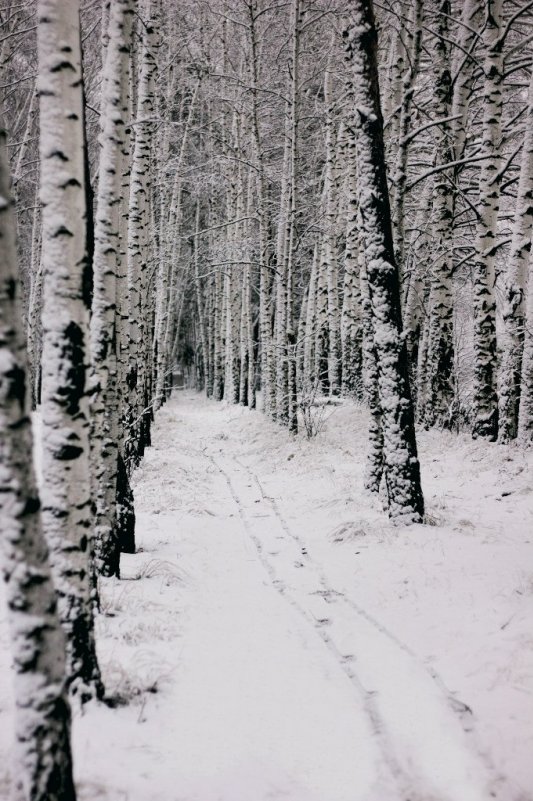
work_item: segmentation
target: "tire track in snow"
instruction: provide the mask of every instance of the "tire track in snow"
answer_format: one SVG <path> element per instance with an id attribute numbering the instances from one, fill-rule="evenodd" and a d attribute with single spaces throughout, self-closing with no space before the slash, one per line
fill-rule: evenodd
<path id="1" fill-rule="evenodd" d="M 465 720 L 467 714 L 470 721 L 473 713 L 470 707 L 462 701 L 454 696 L 439 673 L 431 666 L 426 663 L 405 643 L 359 604 L 345 594 L 334 589 L 329 582 L 321 565 L 311 557 L 304 542 L 300 536 L 293 531 L 280 509 L 275 498 L 266 494 L 265 489 L 257 474 L 239 458 L 233 455 L 232 459 L 253 479 L 262 496 L 263 500 L 269 503 L 282 529 L 286 534 L 297 546 L 302 559 L 306 561 L 315 572 L 319 579 L 324 600 L 333 597 L 337 601 L 347 606 L 361 618 L 408 656 L 420 669 L 426 672 L 428 676 L 435 684 L 439 691 L 443 695 L 450 710 L 458 719 L 465 733 L 471 740 L 476 753 L 482 761 L 486 769 L 492 775 L 492 784 L 497 785 L 499 779 L 496 768 L 489 755 L 483 752 L 479 746 L 473 726 L 468 726 Z M 497 792 L 492 788 L 490 798 L 497 798 Z"/>
<path id="2" fill-rule="evenodd" d="M 307 620 L 335 657 L 340 667 L 363 696 L 366 711 L 378 740 L 385 760 L 406 801 L 455 801 L 454 789 L 448 792 L 445 778 L 436 783 L 433 779 L 435 756 L 429 749 L 421 761 L 416 742 L 405 745 L 400 738 L 394 736 L 386 717 L 378 707 L 385 696 L 385 713 L 390 712 L 391 693 L 390 678 L 377 683 L 378 690 L 370 691 L 348 661 L 354 655 L 343 653 L 331 635 L 324 629 L 322 625 L 343 622 L 333 614 L 329 618 L 317 618 L 291 595 L 264 552 L 264 544 L 253 531 L 253 525 L 245 513 L 245 505 L 235 489 L 228 472 L 211 457 L 214 464 L 224 476 L 237 506 L 243 523 L 274 586 L 295 609 Z M 428 666 L 404 643 L 358 604 L 332 588 L 327 580 L 323 570 L 309 555 L 304 542 L 289 526 L 274 498 L 266 494 L 258 476 L 236 456 L 224 457 L 234 463 L 257 485 L 263 501 L 268 503 L 284 534 L 297 548 L 298 558 L 293 567 L 308 566 L 317 579 L 321 588 L 315 592 L 327 603 L 341 602 L 349 616 L 348 624 L 358 617 L 383 641 L 407 657 L 408 665 L 404 665 L 403 688 L 406 695 L 412 694 L 415 679 L 411 680 L 410 671 L 422 673 L 422 682 L 418 681 L 413 700 L 417 701 L 419 691 L 426 707 L 425 719 L 431 719 L 433 711 L 438 723 L 447 725 L 446 714 L 455 721 L 458 714 L 462 729 L 461 734 L 470 734 L 460 716 L 469 708 L 454 699 L 439 674 Z M 457 789 L 461 784 L 461 771 L 468 786 L 462 798 L 474 801 L 486 801 L 487 797 L 495 798 L 496 772 L 490 760 L 480 750 L 472 737 L 475 752 L 462 754 L 464 763 L 458 770 L 455 764 L 452 769 L 456 771 L 454 778 Z M 448 752 L 452 744 L 450 763 L 457 762 L 457 755 L 462 748 L 448 732 Z M 438 697 L 424 689 L 424 677 L 434 685 Z M 403 734 L 403 721 L 398 728 L 398 712 L 395 708 L 396 728 Z M 424 714 L 418 726 L 424 735 Z M 396 754 L 395 742 L 400 744 L 401 758 Z M 398 694 L 402 692 L 401 673 L 397 690 Z M 448 712 L 443 716 L 439 697 Z M 485 773 L 491 774 L 490 791 L 487 787 L 488 778 Z M 377 655 L 384 646 L 378 643 Z M 367 637 L 361 640 L 368 646 Z M 422 785 L 422 796 L 419 789 Z"/>
<path id="3" fill-rule="evenodd" d="M 297 545 L 303 558 L 315 571 L 318 576 L 323 592 L 335 596 L 337 600 L 351 608 L 354 612 L 365 620 L 379 632 L 391 641 L 417 663 L 435 682 L 445 696 L 452 711 L 457 714 L 462 725 L 463 725 L 463 714 L 472 712 L 469 706 L 455 698 L 438 672 L 418 657 L 410 647 L 363 608 L 349 597 L 331 587 L 321 566 L 310 555 L 301 537 L 292 530 L 282 513 L 275 498 L 266 494 L 263 486 L 255 472 L 236 457 L 232 457 L 254 480 L 264 500 L 270 504 L 281 527 L 285 532 Z M 463 726 L 467 732 L 471 730 Z"/>
<path id="4" fill-rule="evenodd" d="M 278 577 L 275 569 L 265 554 L 263 544 L 253 530 L 253 525 L 245 511 L 244 504 L 237 492 L 229 474 L 212 455 L 206 453 L 214 466 L 224 478 L 235 503 L 244 528 L 254 545 L 260 562 L 271 580 L 273 587 L 291 607 L 293 607 L 312 629 L 313 633 L 319 637 L 333 656 L 338 666 L 356 689 L 362 700 L 362 705 L 370 724 L 371 729 L 378 743 L 384 763 L 397 790 L 396 798 L 400 801 L 434 801 L 426 795 L 421 796 L 415 791 L 409 778 L 402 769 L 395 755 L 391 740 L 384 722 L 376 707 L 374 693 L 365 687 L 345 657 L 340 651 L 325 629 L 319 626 L 316 618 L 301 605 L 296 600 L 288 591 L 286 585 Z"/>

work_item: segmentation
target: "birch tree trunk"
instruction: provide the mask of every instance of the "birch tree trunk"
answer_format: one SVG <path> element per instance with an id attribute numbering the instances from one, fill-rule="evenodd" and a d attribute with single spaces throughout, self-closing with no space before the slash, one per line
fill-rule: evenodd
<path id="1" fill-rule="evenodd" d="M 91 322 L 91 352 L 94 389 L 92 408 L 93 425 L 91 442 L 94 483 L 96 556 L 98 572 L 106 576 L 119 576 L 120 546 L 117 527 L 117 482 L 119 426 L 119 402 L 117 384 L 117 276 L 121 247 L 121 223 L 120 214 L 124 201 L 122 190 L 124 141 L 126 137 L 126 116 L 129 112 L 129 62 L 133 12 L 132 0 L 111 0 L 109 32 L 103 78 L 99 178 L 95 226 L 94 291 Z"/>
<path id="2" fill-rule="evenodd" d="M 512 239 L 504 286 L 503 316 L 504 320 L 502 359 L 499 380 L 499 436 L 502 442 L 516 438 L 521 397 L 521 376 L 530 375 L 530 366 L 522 365 L 522 355 L 525 334 L 528 342 L 528 358 L 530 358 L 531 336 L 531 318 L 526 322 L 525 296 L 527 291 L 530 304 L 532 288 L 531 269 L 531 239 L 533 227 L 533 74 L 532 70 L 529 87 L 528 102 L 524 123 L 525 131 L 522 152 L 520 174 L 515 207 Z M 520 410 L 521 422 L 520 426 L 522 433 L 528 415 L 524 410 L 531 402 L 530 398 Z"/>
<path id="3" fill-rule="evenodd" d="M 129 392 L 128 401 L 127 438 L 129 445 L 126 452 L 129 469 L 138 464 L 145 448 L 146 430 L 147 383 L 149 378 L 147 345 L 148 309 L 147 286 L 148 257 L 151 251 L 150 235 L 150 208 L 152 156 L 152 139 L 154 132 L 153 116 L 155 108 L 154 85 L 157 64 L 155 54 L 156 46 L 156 22 L 153 18 L 153 9 L 148 7 L 149 16 L 143 29 L 143 40 L 141 56 L 136 124 L 130 186 L 130 203 L 128 221 L 128 302 L 129 308 L 128 331 L 128 342 L 129 360 L 127 382 Z"/>
<path id="4" fill-rule="evenodd" d="M 319 245 L 315 244 L 307 295 L 305 330 L 305 337 L 303 349 L 303 363 L 302 390 L 305 396 L 314 390 L 317 378 L 315 370 L 315 332 L 317 324 L 316 315 L 317 289 L 316 290 L 317 276 L 319 271 L 320 255 Z"/>
<path id="5" fill-rule="evenodd" d="M 425 390 L 426 376 L 426 359 L 421 357 L 419 347 L 422 334 L 424 331 L 424 344 L 427 344 L 427 320 L 424 319 L 427 314 L 426 306 L 430 271 L 430 254 L 428 230 L 431 226 L 432 210 L 433 182 L 429 179 L 420 197 L 420 204 L 415 219 L 415 224 L 410 243 L 410 257 L 405 267 L 403 290 L 404 290 L 404 307 L 403 321 L 409 360 L 411 386 L 417 408 L 419 397 L 423 400 L 426 396 Z M 428 350 L 423 348 L 424 353 Z"/>
<path id="6" fill-rule="evenodd" d="M 344 33 L 350 68 L 350 82 L 355 103 L 354 123 L 357 136 L 359 160 L 358 164 L 359 202 L 363 224 L 364 248 L 375 348 L 378 365 L 378 391 L 382 416 L 384 477 L 387 490 L 390 518 L 408 523 L 423 521 L 424 508 L 408 374 L 407 350 L 402 331 L 399 278 L 393 250 L 391 216 L 385 167 L 382 119 L 377 68 L 377 38 L 371 0 L 354 0 L 352 25 Z"/>
<path id="7" fill-rule="evenodd" d="M 254 156 L 257 168 L 257 199 L 259 218 L 259 313 L 260 366 L 263 411 L 267 414 L 271 414 L 275 380 L 273 366 L 272 336 L 270 322 L 270 297 L 272 282 L 269 263 L 268 222 L 268 210 L 262 139 L 260 128 L 258 90 L 260 69 L 257 25 L 258 13 L 257 0 L 251 0 L 248 4 L 249 19 L 250 59 L 250 76 L 252 100 L 251 119 L 251 132 Z"/>
<path id="8" fill-rule="evenodd" d="M 454 349 L 452 273 L 453 211 L 453 195 L 446 171 L 442 170 L 435 175 L 433 187 L 433 215 L 434 253 L 431 274 L 430 304 L 428 321 L 427 350 L 426 391 L 419 393 L 418 413 L 426 426 L 436 425 L 450 427 L 453 416 L 454 390 Z M 440 122 L 435 134 L 437 140 L 436 155 L 437 163 L 443 165 L 452 161 L 449 117 L 451 97 L 451 81 L 448 38 L 448 21 L 450 14 L 450 0 L 435 0 L 434 7 L 436 16 L 434 68 L 435 74 L 435 113 Z"/>
<path id="9" fill-rule="evenodd" d="M 524 332 L 521 380 L 521 388 L 518 425 L 518 437 L 521 442 L 530 446 L 533 442 L 533 280 L 532 276 L 533 270 L 533 259 L 532 252 L 530 249 L 529 258 L 529 275 L 527 283 L 527 290 L 524 314 Z"/>
<path id="10" fill-rule="evenodd" d="M 409 150 L 409 140 L 408 136 L 412 125 L 412 105 L 419 66 L 422 41 L 422 28 L 423 6 L 422 0 L 415 0 L 412 4 L 412 16 L 410 22 L 410 34 L 412 38 L 412 45 L 408 60 L 409 66 L 401 76 L 401 107 L 399 113 L 398 136 L 398 143 L 394 175 L 394 189 L 393 216 L 397 261 L 399 266 L 400 274 L 403 275 L 405 255 L 405 224 L 404 226 L 406 185 Z"/>
<path id="11" fill-rule="evenodd" d="M 370 292 L 367 279 L 364 251 L 359 253 L 359 271 L 361 282 L 362 314 L 362 326 L 363 330 L 362 347 L 363 379 L 366 399 L 370 412 L 370 421 L 368 438 L 369 442 L 365 470 L 364 485 L 370 492 L 379 493 L 383 474 L 383 449 L 384 445 L 381 407 L 379 393 L 379 380 L 378 365 L 375 345 Z"/>
<path id="12" fill-rule="evenodd" d="M 360 258 L 357 191 L 356 141 L 352 133 L 346 132 L 347 139 L 345 156 L 347 161 L 347 190 L 348 200 L 346 216 L 346 240 L 344 262 L 343 300 L 341 322 L 342 384 L 342 395 L 351 396 L 361 399 L 362 395 L 362 342 L 363 334 L 361 314 L 361 295 L 359 269 L 359 258 Z"/>
<path id="13" fill-rule="evenodd" d="M 476 66 L 476 62 L 473 56 L 478 39 L 477 30 L 485 0 L 464 0 L 462 7 L 461 22 L 459 28 L 459 46 L 455 52 L 452 78 L 454 85 L 451 113 L 451 129 L 452 133 L 451 140 L 454 160 L 460 160 L 463 156 L 466 142 L 468 115 L 472 91 L 474 70 Z"/>
<path id="14" fill-rule="evenodd" d="M 10 193 L 5 130 L 0 119 L 0 522 L 2 559 L 13 660 L 15 705 L 15 737 L 12 772 L 12 801 L 75 801 L 70 744 L 70 709 L 66 693 L 66 666 L 65 637 L 58 617 L 55 592 L 48 560 L 48 551 L 41 523 L 40 506 L 32 459 L 33 448 L 28 391 L 28 368 L 22 326 L 22 309 L 16 250 L 13 205 Z"/>
<path id="15" fill-rule="evenodd" d="M 58 0 L 41 0 L 39 6 L 38 46 L 39 62 L 41 189 L 42 212 L 43 320 L 42 416 L 43 422 L 43 472 L 46 477 L 42 514 L 44 530 L 48 541 L 60 616 L 67 638 L 67 672 L 71 692 L 78 694 L 82 701 L 94 695 L 102 696 L 103 689 L 95 650 L 91 596 L 91 542 L 93 522 L 91 494 L 89 435 L 89 410 L 86 380 L 88 369 L 89 303 L 87 272 L 91 269 L 87 249 L 87 226 L 81 61 L 78 4 L 73 2 L 66 7 Z"/>
<path id="16" fill-rule="evenodd" d="M 493 441 L 497 438 L 498 426 L 498 402 L 496 390 L 496 308 L 495 285 L 495 248 L 497 232 L 501 177 L 499 173 L 501 162 L 501 120 L 503 100 L 503 60 L 501 35 L 502 21 L 502 0 L 487 0 L 487 16 L 483 34 L 484 66 L 482 152 L 484 156 L 479 183 L 478 225 L 474 274 L 474 344 L 473 437 L 485 437 Z"/>
<path id="17" fill-rule="evenodd" d="M 325 270 L 327 278 L 328 350 L 328 373 L 329 393 L 334 396 L 339 394 L 341 383 L 341 352 L 338 271 L 338 266 L 336 248 L 336 233 L 337 213 L 335 192 L 336 188 L 335 173 L 337 168 L 336 159 L 334 109 L 334 103 L 332 95 L 332 84 L 331 68 L 327 67 L 324 82 L 324 96 L 326 108 L 326 119 L 325 123 L 326 133 L 326 162 L 324 187 L 325 199 L 325 219 L 324 252 Z"/>

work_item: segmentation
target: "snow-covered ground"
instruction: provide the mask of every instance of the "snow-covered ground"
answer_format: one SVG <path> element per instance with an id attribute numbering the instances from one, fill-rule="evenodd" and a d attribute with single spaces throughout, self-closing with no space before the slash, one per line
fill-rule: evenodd
<path id="1" fill-rule="evenodd" d="M 366 412 L 348 403 L 334 410 L 318 439 L 293 438 L 258 413 L 206 401 L 193 393 L 179 393 L 159 414 L 152 446 L 135 478 L 139 554 L 123 557 L 124 581 L 107 582 L 103 593 L 105 615 L 99 619 L 99 650 L 108 690 L 126 703 L 115 708 L 93 705 L 74 720 L 74 747 L 81 800 L 138 801 L 475 801 L 532 801 L 533 793 L 533 453 L 435 432 L 420 433 L 423 482 L 431 525 L 393 528 L 376 500 L 361 492 L 366 440 Z M 7 635 L 0 627 L 0 799 L 7 797 L 7 757 L 10 729 Z"/>

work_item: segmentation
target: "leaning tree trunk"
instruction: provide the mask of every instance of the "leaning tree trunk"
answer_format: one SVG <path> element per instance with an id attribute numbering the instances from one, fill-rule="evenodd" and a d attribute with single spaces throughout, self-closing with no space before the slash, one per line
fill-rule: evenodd
<path id="1" fill-rule="evenodd" d="M 39 50 L 41 193 L 42 206 L 43 326 L 42 393 L 43 443 L 43 472 L 47 479 L 43 496 L 43 524 L 49 546 L 60 617 L 67 639 L 67 670 L 70 687 L 84 700 L 94 694 L 101 696 L 103 692 L 95 649 L 91 592 L 91 542 L 93 522 L 90 473 L 89 428 L 89 410 L 87 388 L 89 321 L 88 273 L 91 267 L 87 247 L 83 107 L 78 5 L 75 1 L 66 5 L 56 0 L 42 0 L 39 6 L 38 46 Z"/>
<path id="2" fill-rule="evenodd" d="M 4 128 L 0 121 L 0 497 L 0 539 L 13 658 L 15 703 L 15 743 L 13 752 L 12 801 L 75 801 L 70 744 L 70 710 L 65 688 L 66 666 L 65 640 L 58 616 L 46 544 L 41 524 L 40 507 L 32 460 L 33 443 L 29 413 L 28 366 L 22 328 L 22 310 L 15 238 L 15 224 L 10 193 Z"/>
<path id="3" fill-rule="evenodd" d="M 354 122 L 358 144 L 359 207 L 361 211 L 368 290 L 370 295 L 375 349 L 378 365 L 378 389 L 383 435 L 383 467 L 391 518 L 408 523 L 423 521 L 424 508 L 414 424 L 414 416 L 409 384 L 406 342 L 402 334 L 399 277 L 393 250 L 391 217 L 384 156 L 383 121 L 380 102 L 377 63 L 377 37 L 371 0 L 353 0 L 353 23 L 344 33 L 350 69 L 350 86 L 355 101 Z"/>

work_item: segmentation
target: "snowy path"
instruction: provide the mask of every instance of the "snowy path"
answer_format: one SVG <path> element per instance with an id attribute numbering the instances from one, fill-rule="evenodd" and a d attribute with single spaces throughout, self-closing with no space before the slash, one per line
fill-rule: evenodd
<path id="1" fill-rule="evenodd" d="M 197 397 L 181 398 L 165 412 L 172 421 L 145 471 L 145 478 L 172 475 L 172 460 L 176 460 L 175 492 L 188 495 L 187 514 L 176 521 L 164 507 L 173 505 L 162 498 L 163 526 L 178 550 L 176 562 L 185 575 L 180 602 L 184 611 L 176 676 L 168 703 L 167 755 L 162 760 L 162 772 L 172 771 L 176 799 L 195 801 L 260 801 L 277 798 L 293 801 L 408 801 L 486 801 L 490 797 L 481 760 L 475 756 L 448 697 L 412 653 L 328 580 L 306 549 L 306 528 L 286 519 L 279 508 L 291 498 L 290 469 L 280 503 L 266 492 L 259 477 L 244 461 L 241 438 L 228 436 L 226 417 L 214 406 Z"/>
<path id="2" fill-rule="evenodd" d="M 518 714 L 528 721 L 528 691 L 531 617 L 497 586 L 496 576 L 506 583 L 525 553 L 518 542 L 509 550 L 515 560 L 507 569 L 503 556 L 486 526 L 479 544 L 465 546 L 464 519 L 460 530 L 414 527 L 405 537 L 390 527 L 373 501 L 358 494 L 363 429 L 354 435 L 353 452 L 345 449 L 343 423 L 321 442 L 292 439 L 257 413 L 207 402 L 197 395 L 182 393 L 160 413 L 152 446 L 136 478 L 139 554 L 124 558 L 124 581 L 106 584 L 99 640 L 108 689 L 130 701 L 120 709 L 94 708 L 75 722 L 74 737 L 80 800 L 169 801 L 456 801 L 532 801 L 527 786 L 529 744 Z M 477 653 L 468 654 L 468 638 L 482 628 L 478 610 L 486 608 L 485 583 L 502 597 L 501 608 L 494 604 L 500 635 L 510 638 L 500 664 L 491 653 L 492 619 Z M 476 587 L 472 564 L 482 571 L 481 555 L 490 556 L 483 585 Z M 515 732 L 489 699 L 504 698 Z M 511 688 L 494 696 L 503 665 Z M 468 626 L 469 603 L 475 611 L 473 629 L 461 630 L 461 616 Z M 528 509 L 515 502 L 513 509 L 521 526 Z M 494 721 L 505 731 L 509 754 L 501 746 Z M 511 648 L 519 670 L 514 676 L 510 664 Z M 473 514 L 460 498 L 461 515 Z"/>

